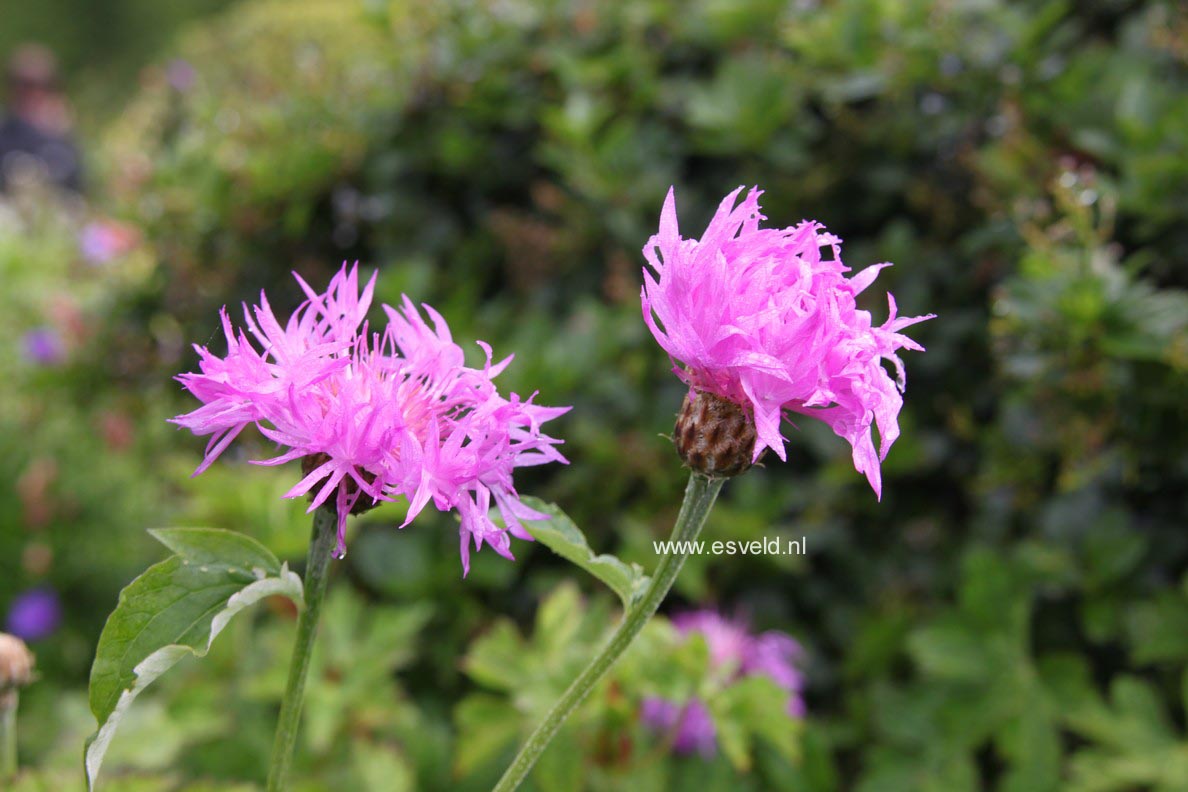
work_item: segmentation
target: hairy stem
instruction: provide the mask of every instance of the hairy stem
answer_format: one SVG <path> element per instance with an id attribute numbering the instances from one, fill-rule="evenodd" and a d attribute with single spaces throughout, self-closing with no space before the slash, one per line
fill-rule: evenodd
<path id="1" fill-rule="evenodd" d="M 696 540 L 725 479 L 707 477 L 693 473 L 687 486 L 684 499 L 670 538 L 674 552 L 662 557 L 649 585 L 640 599 L 627 610 L 621 623 L 603 648 L 573 682 L 534 731 L 492 792 L 511 792 L 519 786 L 569 715 L 575 710 L 633 641 L 661 604 L 675 581 L 687 557 L 684 552 L 676 552 L 676 548 L 686 548 L 685 542 Z"/>
<path id="2" fill-rule="evenodd" d="M 15 689 L 0 692 L 0 786 L 5 784 L 16 775 L 17 767 L 17 729 L 16 720 L 18 701 L 18 693 Z"/>
<path id="3" fill-rule="evenodd" d="M 329 564 L 337 542 L 335 514 L 320 507 L 315 514 L 304 578 L 304 594 L 305 606 L 299 617 L 296 642 L 291 661 L 288 679 L 277 726 L 267 786 L 268 792 L 281 792 L 287 788 L 297 734 L 299 730 L 305 686 L 311 654 L 327 584 Z"/>

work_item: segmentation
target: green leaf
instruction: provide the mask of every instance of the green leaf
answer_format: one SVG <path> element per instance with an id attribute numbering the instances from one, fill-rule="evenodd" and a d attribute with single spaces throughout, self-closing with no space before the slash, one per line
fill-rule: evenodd
<path id="1" fill-rule="evenodd" d="M 415 772 L 406 758 L 392 746 L 380 744 L 364 739 L 354 739 L 352 743 L 352 764 L 361 781 L 360 789 L 364 792 L 413 792 L 416 788 Z"/>
<path id="2" fill-rule="evenodd" d="M 474 641 L 462 664 L 467 674 L 478 683 L 499 690 L 514 691 L 524 681 L 521 669 L 525 646 L 514 623 L 502 618 Z"/>
<path id="3" fill-rule="evenodd" d="M 579 758 L 583 756 L 582 746 L 572 728 L 562 728 L 554 737 L 545 751 L 539 758 L 531 776 L 541 790 L 552 792 L 581 792 L 587 772 L 584 761 Z"/>
<path id="4" fill-rule="evenodd" d="M 985 636 L 977 634 L 964 623 L 954 618 L 946 618 L 912 632 L 908 640 L 908 647 L 912 656 L 925 673 L 942 678 L 973 681 L 983 680 L 993 669 L 992 659 L 988 656 Z"/>
<path id="5" fill-rule="evenodd" d="M 748 771 L 752 764 L 752 747 L 756 738 L 766 741 L 785 759 L 796 762 L 799 758 L 799 735 L 801 723 L 789 714 L 789 694 L 769 678 L 756 675 L 735 682 L 708 702 L 724 755 L 738 771 Z"/>
<path id="6" fill-rule="evenodd" d="M 574 643 L 582 626 L 583 607 L 578 586 L 570 581 L 559 586 L 542 601 L 537 611 L 534 635 L 534 641 L 548 658 L 558 656 Z"/>
<path id="7" fill-rule="evenodd" d="M 1188 789 L 1188 756 L 1183 749 L 1183 742 L 1171 724 L 1162 696 L 1145 681 L 1133 676 L 1118 676 L 1112 684 L 1109 704 L 1098 701 L 1084 711 L 1068 715 L 1068 725 L 1076 734 L 1091 741 L 1090 745 L 1078 751 L 1069 762 L 1069 782 L 1064 786 L 1072 792 L 1122 792 L 1138 788 L 1166 791 Z"/>
<path id="8" fill-rule="evenodd" d="M 1048 654 L 1037 661 L 1036 667 L 1046 698 L 1055 712 L 1064 714 L 1084 711 L 1094 706 L 1097 696 L 1087 660 L 1082 656 L 1071 653 Z"/>
<path id="9" fill-rule="evenodd" d="M 638 564 L 626 564 L 615 556 L 607 554 L 595 555 L 583 534 L 570 518 L 556 506 L 530 497 L 522 497 L 522 501 L 530 508 L 550 516 L 549 520 L 522 520 L 533 537 L 561 556 L 585 570 L 610 587 L 619 597 L 625 608 L 629 608 L 642 594 L 650 580 Z"/>
<path id="10" fill-rule="evenodd" d="M 1178 589 L 1158 593 L 1153 600 L 1135 604 L 1127 615 L 1127 627 L 1133 647 L 1132 651 L 1135 661 L 1142 664 L 1150 663 L 1183 661 L 1188 655 L 1188 599 Z"/>
<path id="11" fill-rule="evenodd" d="M 237 569 L 253 570 L 259 568 L 267 574 L 279 574 L 281 564 L 270 551 L 256 540 L 243 534 L 219 529 L 199 528 L 171 528 L 150 530 L 150 534 L 174 553 L 192 564 L 223 565 L 233 572 Z"/>
<path id="12" fill-rule="evenodd" d="M 479 768 L 494 760 L 513 747 L 520 734 L 522 724 L 519 713 L 503 699 L 483 694 L 478 694 L 467 697 L 459 704 L 455 716 L 459 736 L 454 758 L 455 773 L 464 779 Z"/>
<path id="13" fill-rule="evenodd" d="M 1026 621 L 1030 588 L 1025 584 L 1023 569 L 986 547 L 973 547 L 962 559 L 962 581 L 959 593 L 960 609 L 966 617 L 965 621 L 971 628 L 1000 630 L 1004 628 L 1020 630 Z"/>
<path id="14" fill-rule="evenodd" d="M 203 657 L 216 637 L 235 613 L 263 598 L 282 594 L 303 607 L 302 581 L 262 545 L 244 534 L 214 529 L 169 529 L 149 532 L 177 554 L 153 566 L 125 588 L 100 637 L 90 677 L 89 703 L 99 729 L 87 742 L 85 757 L 88 786 L 93 788 L 103 757 L 126 709 L 140 692 L 187 654 Z"/>
<path id="15" fill-rule="evenodd" d="M 1004 792 L 1039 792 L 1043 790 L 1055 790 L 1059 788 L 1061 763 L 1061 751 L 1059 734 L 1046 707 L 1037 704 L 1026 709 L 1016 718 L 1004 725 L 998 736 L 998 746 L 1009 766 L 1000 783 L 1000 789 Z"/>
<path id="16" fill-rule="evenodd" d="M 728 761 L 739 772 L 748 772 L 751 765 L 751 734 L 740 721 L 731 717 L 714 719 L 717 741 Z"/>

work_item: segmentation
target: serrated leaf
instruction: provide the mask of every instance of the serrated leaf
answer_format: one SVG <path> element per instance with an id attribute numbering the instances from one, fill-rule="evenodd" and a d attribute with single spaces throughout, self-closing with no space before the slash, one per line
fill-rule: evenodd
<path id="1" fill-rule="evenodd" d="M 522 497 L 523 503 L 531 509 L 550 515 L 550 520 L 526 520 L 522 521 L 533 537 L 559 555 L 588 572 L 614 590 L 626 608 L 630 608 L 642 594 L 650 579 L 638 564 L 628 564 L 609 554 L 595 555 L 582 532 L 565 513 L 556 506 L 531 497 Z"/>
<path id="2" fill-rule="evenodd" d="M 86 743 L 85 762 L 89 789 L 93 788 L 103 757 L 125 710 L 142 690 L 186 655 L 204 656 L 215 638 L 235 613 L 265 597 L 282 594 L 303 607 L 302 580 L 255 539 L 234 532 L 214 529 L 166 529 L 150 533 L 177 554 L 149 568 L 124 589 L 101 634 L 90 677 L 90 706 L 99 728 Z"/>

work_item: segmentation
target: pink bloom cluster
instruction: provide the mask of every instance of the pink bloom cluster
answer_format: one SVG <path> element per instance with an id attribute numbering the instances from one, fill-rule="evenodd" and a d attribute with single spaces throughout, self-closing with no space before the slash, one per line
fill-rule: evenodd
<path id="1" fill-rule="evenodd" d="M 905 374 L 897 349 L 923 350 L 899 331 L 933 316 L 898 317 L 894 299 L 888 293 L 889 319 L 876 327 L 868 311 L 856 309 L 856 298 L 888 264 L 876 264 L 847 279 L 840 254 L 841 240 L 811 220 L 783 229 L 760 228 L 759 190 L 754 187 L 736 207 L 741 186 L 723 200 L 700 240 L 680 237 L 673 190 L 668 195 L 660 217 L 659 233 L 650 238 L 643 251 L 646 259 L 642 304 L 644 319 L 656 339 L 674 361 L 674 372 L 694 391 L 705 391 L 737 403 L 753 414 L 757 435 L 752 459 L 757 460 L 767 447 L 786 459 L 779 423 L 785 410 L 820 419 L 852 445 L 854 465 L 881 498 L 881 461 L 899 434 L 898 419 Z M 881 446 L 876 453 L 871 426 L 877 424 Z M 894 381 L 881 363 L 890 360 L 898 375 Z"/>
<path id="2" fill-rule="evenodd" d="M 259 305 L 244 309 L 245 330 L 235 330 L 225 308 L 220 314 L 228 351 L 223 358 L 198 345 L 200 373 L 184 373 L 177 378 L 203 405 L 171 421 L 211 440 L 195 475 L 205 470 L 249 424 L 287 450 L 258 464 L 275 465 L 302 458 L 313 468 L 285 495 L 290 498 L 312 493 L 311 511 L 330 501 L 337 510 L 339 553 L 344 553 L 345 519 L 361 497 L 381 501 L 403 495 L 410 503 L 405 526 L 431 501 L 441 511 L 456 509 L 461 518 L 461 555 L 464 572 L 469 570 L 470 543 L 478 550 L 485 543 L 511 559 L 509 534 L 531 540 L 520 519 L 547 519 L 520 502 L 512 482 L 514 468 L 565 460 L 555 447 L 562 442 L 541 433 L 541 425 L 570 409 L 539 406 L 514 394 L 504 399 L 492 381 L 511 361 L 511 357 L 493 364 L 491 347 L 479 341 L 487 359 L 482 368 L 469 368 L 442 317 L 426 304 L 431 326 L 406 296 L 400 309 L 383 306 L 389 322 L 382 333 L 370 331 L 366 318 L 376 284 L 374 275 L 359 294 L 358 267 L 341 269 L 322 295 L 294 274 L 307 297 L 282 327 L 262 292 Z M 508 528 L 497 527 L 488 515 L 493 500 Z"/>
<path id="3" fill-rule="evenodd" d="M 744 623 L 726 618 L 713 610 L 701 610 L 679 615 L 673 619 L 674 626 L 685 635 L 699 634 L 703 637 L 709 651 L 710 666 L 716 673 L 724 676 L 727 682 L 755 675 L 767 676 L 789 694 L 788 713 L 792 718 L 803 718 L 805 709 L 801 694 L 804 682 L 802 673 L 797 666 L 803 657 L 801 647 L 793 638 L 782 632 L 770 631 L 752 636 Z M 679 753 L 697 753 L 710 758 L 716 750 L 716 728 L 707 705 L 701 700 L 693 699 L 683 704 L 658 698 L 644 700 L 641 710 L 641 719 L 655 730 L 673 734 L 673 749 Z"/>

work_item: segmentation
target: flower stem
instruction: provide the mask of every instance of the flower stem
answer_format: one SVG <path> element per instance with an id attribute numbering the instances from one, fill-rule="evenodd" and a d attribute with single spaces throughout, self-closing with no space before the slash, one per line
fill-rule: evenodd
<path id="1" fill-rule="evenodd" d="M 291 661 L 288 679 L 277 726 L 267 786 L 268 792 L 283 792 L 287 787 L 301 715 L 305 684 L 313 645 L 327 584 L 329 563 L 337 542 L 337 521 L 334 514 L 320 507 L 315 514 L 304 579 L 304 608 L 299 616 L 296 642 Z"/>
<path id="2" fill-rule="evenodd" d="M 0 785 L 4 785 L 17 774 L 17 727 L 16 720 L 18 701 L 18 692 L 14 689 L 0 692 Z"/>
<path id="3" fill-rule="evenodd" d="M 687 557 L 685 552 L 673 552 L 662 557 L 650 583 L 640 599 L 625 612 L 623 620 L 604 647 L 578 676 L 537 727 L 494 788 L 493 792 L 511 792 L 520 785 L 564 722 L 614 664 L 654 614 L 673 585 Z M 682 505 L 670 538 L 672 549 L 688 547 L 683 543 L 697 539 L 725 479 L 706 477 L 695 472 L 689 480 Z"/>

